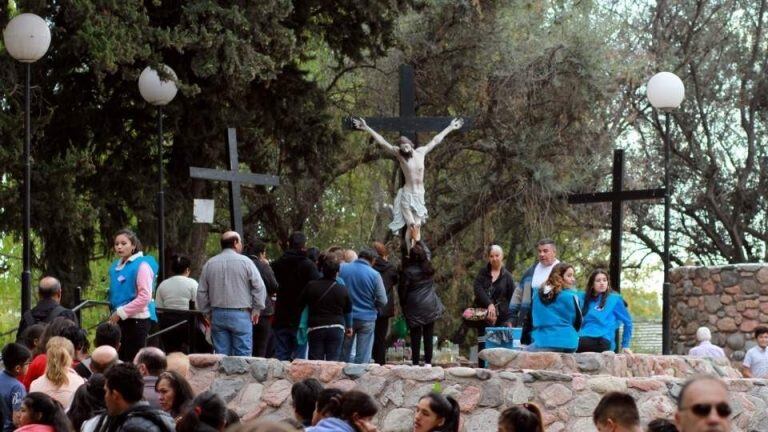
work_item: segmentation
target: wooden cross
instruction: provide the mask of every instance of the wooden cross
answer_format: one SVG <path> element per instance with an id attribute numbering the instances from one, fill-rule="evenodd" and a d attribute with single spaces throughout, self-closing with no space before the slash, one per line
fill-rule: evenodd
<path id="1" fill-rule="evenodd" d="M 416 117 L 416 103 L 414 70 L 411 65 L 404 64 L 400 66 L 399 71 L 400 80 L 399 85 L 399 117 L 364 117 L 365 122 L 373 129 L 380 132 L 398 132 L 412 141 L 418 147 L 417 132 L 425 132 L 440 131 L 447 127 L 455 117 Z M 460 130 L 465 132 L 471 128 L 472 118 L 462 117 L 464 123 Z M 354 129 L 351 119 L 347 118 L 344 122 L 347 129 Z"/>
<path id="2" fill-rule="evenodd" d="M 602 192 L 568 195 L 569 204 L 582 204 L 608 202 L 612 203 L 611 214 L 611 243 L 609 271 L 611 280 L 611 287 L 618 292 L 621 288 L 621 274 L 623 211 L 622 206 L 624 201 L 658 199 L 667 197 L 665 188 L 634 190 L 623 190 L 624 161 L 624 149 L 614 149 L 612 188 L 611 192 Z"/>
<path id="3" fill-rule="evenodd" d="M 279 177 L 272 175 L 243 172 L 239 171 L 239 165 L 237 147 L 236 132 L 235 128 L 228 128 L 228 141 L 229 170 L 222 170 L 194 167 L 190 167 L 190 177 L 195 178 L 217 181 L 224 181 L 228 182 L 230 209 L 230 221 L 232 228 L 242 236 L 244 236 L 242 218 L 242 202 L 240 189 L 242 185 L 264 185 L 279 186 Z"/>

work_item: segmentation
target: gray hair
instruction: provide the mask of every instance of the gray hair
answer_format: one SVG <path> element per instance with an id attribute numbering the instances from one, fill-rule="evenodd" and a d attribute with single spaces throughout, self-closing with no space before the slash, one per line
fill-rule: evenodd
<path id="1" fill-rule="evenodd" d="M 487 249 L 487 255 L 491 255 L 489 254 L 495 251 L 498 252 L 503 255 L 504 253 L 502 247 L 497 244 L 491 244 Z"/>

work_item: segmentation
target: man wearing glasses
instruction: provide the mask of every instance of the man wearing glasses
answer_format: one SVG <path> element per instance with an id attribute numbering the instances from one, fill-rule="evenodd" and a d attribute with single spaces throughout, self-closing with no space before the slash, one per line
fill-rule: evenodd
<path id="1" fill-rule="evenodd" d="M 679 394 L 677 411 L 675 415 L 675 422 L 680 432 L 728 432 L 732 429 L 730 417 L 732 410 L 728 402 L 729 393 L 724 382 L 712 376 L 702 376 L 693 378 L 685 383 Z"/>

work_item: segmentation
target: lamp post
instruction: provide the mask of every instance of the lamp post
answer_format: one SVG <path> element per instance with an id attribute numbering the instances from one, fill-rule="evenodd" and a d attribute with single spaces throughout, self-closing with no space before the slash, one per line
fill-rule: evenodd
<path id="1" fill-rule="evenodd" d="M 163 106 L 169 103 L 175 96 L 178 91 L 174 80 L 162 80 L 157 71 L 149 66 L 141 72 L 138 82 L 139 90 L 143 99 L 152 105 L 157 106 L 158 116 L 158 176 L 159 188 L 157 205 L 158 211 L 158 229 L 159 269 L 158 282 L 163 280 L 165 276 L 165 241 L 164 237 L 165 233 L 164 207 L 163 148 Z M 163 65 L 164 72 L 175 80 L 176 76 L 174 72 L 170 67 Z"/>
<path id="2" fill-rule="evenodd" d="M 663 131 L 664 147 L 664 182 L 665 188 L 664 211 L 664 250 L 663 254 L 664 272 L 664 280 L 662 298 L 662 323 L 663 327 L 662 340 L 662 351 L 665 355 L 670 353 L 670 290 L 669 276 L 670 264 L 670 202 L 672 193 L 669 170 L 670 150 L 671 145 L 669 136 L 670 130 L 670 113 L 679 107 L 684 98 L 684 85 L 678 76 L 669 72 L 660 72 L 653 76 L 647 84 L 647 97 L 654 108 L 665 113 L 665 126 Z"/>
<path id="3" fill-rule="evenodd" d="M 41 58 L 48 50 L 51 40 L 51 34 L 47 24 L 41 17 L 30 13 L 24 13 L 13 18 L 3 31 L 3 40 L 8 53 L 15 59 L 26 64 L 25 99 L 25 138 L 23 154 L 24 164 L 23 197 L 23 269 L 21 277 L 21 310 L 22 314 L 31 308 L 31 247 L 30 242 L 31 220 L 31 167 L 30 150 L 31 146 L 30 99 L 31 64 Z"/>

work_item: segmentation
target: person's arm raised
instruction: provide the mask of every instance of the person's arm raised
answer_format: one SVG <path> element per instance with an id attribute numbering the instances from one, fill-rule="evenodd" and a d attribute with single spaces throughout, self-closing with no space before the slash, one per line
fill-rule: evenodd
<path id="1" fill-rule="evenodd" d="M 377 143 L 387 151 L 394 155 L 398 155 L 398 148 L 392 145 L 388 142 L 378 133 L 368 126 L 363 118 L 357 117 L 359 118 L 352 118 L 351 120 L 353 125 L 356 129 L 365 131 L 369 133 L 374 139 Z"/>
<path id="2" fill-rule="evenodd" d="M 454 118 L 448 126 L 442 131 L 435 136 L 427 145 L 423 147 L 425 154 L 433 150 L 438 144 L 442 142 L 445 137 L 452 131 L 460 129 L 463 125 L 463 119 L 459 118 Z"/>

